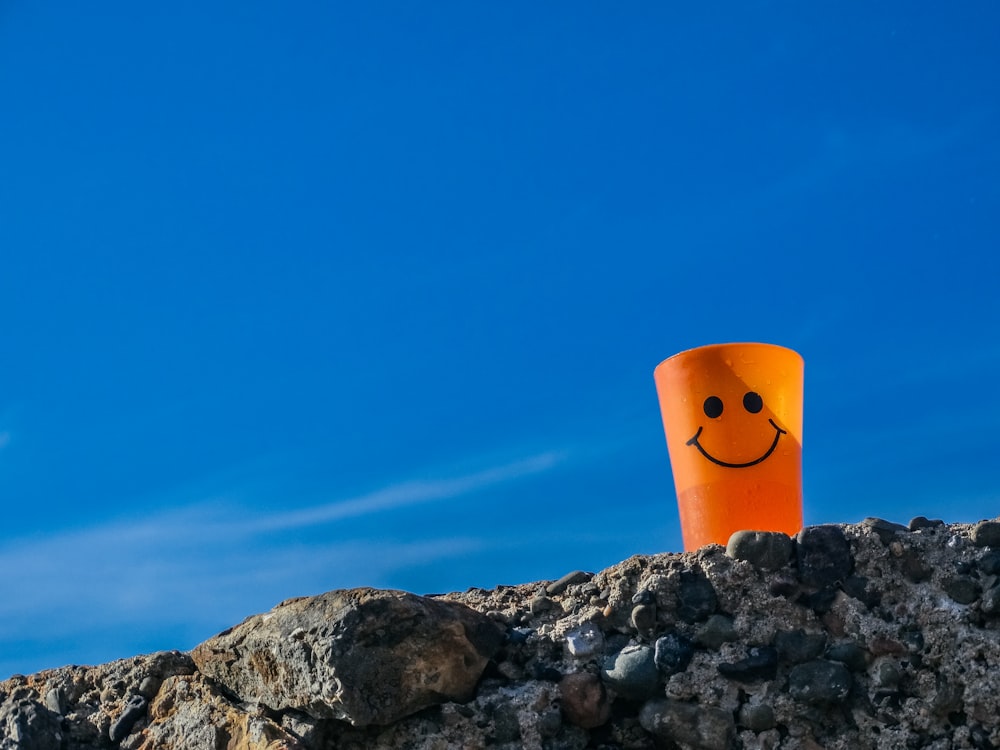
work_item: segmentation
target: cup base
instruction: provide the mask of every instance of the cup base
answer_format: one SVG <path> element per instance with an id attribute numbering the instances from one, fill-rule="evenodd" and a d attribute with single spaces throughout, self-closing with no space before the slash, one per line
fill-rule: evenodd
<path id="1" fill-rule="evenodd" d="M 740 530 L 779 531 L 794 536 L 802 527 L 802 503 L 798 488 L 781 483 L 764 480 L 727 480 L 691 487 L 678 494 L 678 505 L 685 551 L 692 551 L 711 543 L 726 545 L 731 535 Z"/>

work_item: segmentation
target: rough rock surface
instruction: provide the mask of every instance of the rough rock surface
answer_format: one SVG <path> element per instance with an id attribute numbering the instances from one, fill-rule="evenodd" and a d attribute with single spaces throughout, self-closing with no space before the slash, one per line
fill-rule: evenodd
<path id="1" fill-rule="evenodd" d="M 869 518 L 857 525 L 814 527 L 789 540 L 746 535 L 729 549 L 713 544 L 693 553 L 636 556 L 594 575 L 574 571 L 560 580 L 427 597 L 364 589 L 287 602 L 199 645 L 191 654 L 166 652 L 89 667 L 68 667 L 0 681 L 0 750 L 84 750 L 93 748 L 251 750 L 443 750 L 447 748 L 655 750 L 785 749 L 812 750 L 1000 748 L 1000 520 L 952 526 L 918 517 L 905 526 Z"/>
<path id="2" fill-rule="evenodd" d="M 504 641 L 504 631 L 495 621 L 458 603 L 394 591 L 356 589 L 285 601 L 266 614 L 255 616 L 196 647 L 191 655 L 200 672 L 243 700 L 262 704 L 275 711 L 293 708 L 317 718 L 343 719 L 355 725 L 387 724 L 427 707 L 449 701 L 468 702 L 489 659 Z"/>

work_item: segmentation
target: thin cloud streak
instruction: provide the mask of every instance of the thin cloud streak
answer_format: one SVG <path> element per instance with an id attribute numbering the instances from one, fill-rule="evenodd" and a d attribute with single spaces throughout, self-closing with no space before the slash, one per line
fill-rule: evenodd
<path id="1" fill-rule="evenodd" d="M 566 458 L 565 452 L 550 451 L 528 458 L 460 477 L 446 479 L 408 481 L 353 498 L 325 505 L 264 517 L 236 527 L 235 532 L 245 534 L 266 533 L 318 525 L 424 503 L 451 499 L 485 489 L 493 485 L 529 477 L 550 470 Z"/>
<path id="2" fill-rule="evenodd" d="M 96 627 L 118 621 L 152 628 L 162 617 L 178 622 L 226 609 L 236 617 L 262 586 L 279 598 L 302 593 L 302 584 L 315 586 L 376 585 L 398 567 L 474 552 L 480 541 L 471 539 L 439 539 L 397 540 L 392 546 L 370 538 L 343 538 L 324 543 L 307 543 L 293 536 L 267 535 L 275 531 L 288 531 L 423 503 L 451 500 L 498 485 L 538 475 L 557 466 L 567 454 L 553 451 L 472 473 L 437 480 L 407 481 L 340 502 L 233 523 L 233 517 L 248 512 L 214 498 L 193 506 L 113 521 L 92 527 L 15 540 L 0 546 L 0 569 L 20 572 L 0 580 L 0 633 L 7 639 L 26 632 L 71 630 L 81 625 Z M 176 602 L 164 613 L 164 602 Z"/>

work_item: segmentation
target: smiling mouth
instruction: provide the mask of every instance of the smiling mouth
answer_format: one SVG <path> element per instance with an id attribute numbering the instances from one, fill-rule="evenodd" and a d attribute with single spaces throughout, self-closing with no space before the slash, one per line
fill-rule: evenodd
<path id="1" fill-rule="evenodd" d="M 756 459 L 745 463 L 733 463 L 720 460 L 714 457 L 706 451 L 700 443 L 699 438 L 703 430 L 703 426 L 700 426 L 694 436 L 687 441 L 686 445 L 694 446 L 705 458 L 718 465 L 729 468 L 746 468 L 757 464 L 768 458 L 773 452 L 777 446 L 781 435 L 788 433 L 782 429 L 769 418 L 768 421 L 775 430 L 775 435 L 772 443 L 765 453 Z"/>

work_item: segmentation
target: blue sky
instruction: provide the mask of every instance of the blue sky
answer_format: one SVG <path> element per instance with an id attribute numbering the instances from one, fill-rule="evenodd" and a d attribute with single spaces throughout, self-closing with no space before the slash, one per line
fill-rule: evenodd
<path id="1" fill-rule="evenodd" d="M 853 522 L 872 514 L 903 522 L 918 514 L 966 522 L 1000 513 L 1000 311 L 1000 8 L 993 2 L 850 5 L 823 3 L 644 4 L 324 3 L 43 3 L 12 0 L 0 6 L 0 360 L 0 673 L 92 663 L 163 648 L 186 648 L 285 598 L 360 584 L 432 592 L 554 578 L 574 569 L 598 570 L 636 553 L 680 550 L 680 533 L 651 371 L 665 357 L 697 345 L 750 339 L 793 347 L 806 359 L 804 497 L 806 522 Z"/>

